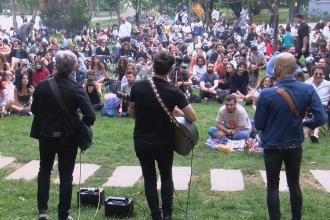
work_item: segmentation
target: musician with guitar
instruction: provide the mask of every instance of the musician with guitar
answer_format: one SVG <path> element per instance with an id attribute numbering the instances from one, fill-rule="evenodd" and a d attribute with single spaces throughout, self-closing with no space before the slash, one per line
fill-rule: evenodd
<path id="1" fill-rule="evenodd" d="M 192 122 L 196 120 L 196 114 L 191 105 L 187 100 L 184 93 L 167 81 L 168 74 L 172 72 L 175 59 L 169 52 L 162 51 L 154 54 L 153 62 L 154 76 L 149 80 L 142 80 L 135 82 L 131 90 L 129 108 L 129 115 L 135 119 L 134 138 L 134 145 L 136 154 L 140 162 L 144 179 L 144 183 L 145 193 L 151 213 L 152 219 L 159 220 L 164 219 L 171 220 L 172 210 L 173 184 L 172 178 L 172 174 L 174 135 L 174 129 L 173 124 L 167 112 L 171 112 L 175 116 L 183 116 L 188 121 Z M 157 188 L 157 178 L 156 174 L 155 161 L 157 162 L 161 178 L 161 187 L 162 209 L 160 209 Z M 160 106 L 161 102 L 165 106 Z"/>

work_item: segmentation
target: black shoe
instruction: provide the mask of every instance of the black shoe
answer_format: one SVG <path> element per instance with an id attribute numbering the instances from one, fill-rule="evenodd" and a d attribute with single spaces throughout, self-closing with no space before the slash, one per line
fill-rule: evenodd
<path id="1" fill-rule="evenodd" d="M 170 216 L 165 216 L 164 215 L 163 220 L 172 220 L 172 217 Z"/>
<path id="2" fill-rule="evenodd" d="M 319 143 L 319 138 L 318 137 L 314 135 L 310 135 L 310 139 L 312 142 L 313 143 Z"/>

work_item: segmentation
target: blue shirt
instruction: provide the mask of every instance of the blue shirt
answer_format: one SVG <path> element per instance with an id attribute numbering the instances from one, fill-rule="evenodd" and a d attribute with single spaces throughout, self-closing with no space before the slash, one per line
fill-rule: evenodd
<path id="1" fill-rule="evenodd" d="M 313 87 L 304 83 L 296 81 L 294 77 L 290 76 L 291 77 L 282 77 L 275 86 L 283 88 L 290 94 L 296 105 L 297 110 L 303 118 L 305 115 L 308 108 L 314 117 L 305 121 L 302 123 L 298 117 L 290 110 L 289 106 L 282 96 L 276 92 L 276 88 L 267 88 L 262 90 L 257 101 L 257 106 L 254 118 L 256 130 L 262 131 L 261 140 L 262 146 L 266 149 L 271 149 L 290 148 L 293 146 L 297 146 L 301 145 L 304 139 L 303 130 L 303 125 L 313 129 L 320 126 L 325 123 L 327 119 L 327 115 L 317 94 Z"/>
<path id="2" fill-rule="evenodd" d="M 275 76 L 274 73 L 275 60 L 278 54 L 280 54 L 280 52 L 278 51 L 276 51 L 268 62 L 266 66 L 266 74 L 269 76 L 273 77 Z"/>
<path id="3" fill-rule="evenodd" d="M 207 88 L 209 88 L 209 86 L 211 87 L 215 86 L 214 85 L 215 80 L 219 80 L 219 76 L 215 73 L 210 74 L 206 73 L 205 73 L 201 76 L 200 81 L 204 81 Z"/>
<path id="4" fill-rule="evenodd" d="M 285 47 L 289 47 L 293 46 L 293 39 L 291 33 L 285 33 L 282 37 L 282 46 Z"/>

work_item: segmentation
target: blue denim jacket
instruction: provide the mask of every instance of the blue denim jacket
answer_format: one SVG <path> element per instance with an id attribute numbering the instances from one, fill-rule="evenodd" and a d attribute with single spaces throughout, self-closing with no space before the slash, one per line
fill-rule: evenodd
<path id="1" fill-rule="evenodd" d="M 304 139 L 303 130 L 303 125 L 313 129 L 325 123 L 327 119 L 327 115 L 317 94 L 313 87 L 304 83 L 296 81 L 295 78 L 290 76 L 291 77 L 283 77 L 277 82 L 276 87 L 282 87 L 288 92 L 293 99 L 296 105 L 296 107 L 301 116 L 304 117 L 308 108 L 314 117 L 305 121 L 302 123 L 298 117 L 293 113 L 291 111 L 286 101 L 282 97 L 281 95 L 276 92 L 276 88 L 267 88 L 262 90 L 257 101 L 257 106 L 254 119 L 256 129 L 262 131 L 261 140 L 262 146 L 266 149 L 270 149 L 289 148 L 301 145 Z"/>

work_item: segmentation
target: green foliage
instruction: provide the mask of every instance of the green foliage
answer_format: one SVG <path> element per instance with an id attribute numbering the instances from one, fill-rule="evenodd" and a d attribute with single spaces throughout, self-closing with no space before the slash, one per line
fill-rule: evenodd
<path id="1" fill-rule="evenodd" d="M 87 5 L 85 1 L 74 0 L 62 1 L 58 1 L 48 0 L 47 5 L 45 10 L 41 11 L 40 17 L 41 17 L 45 25 L 51 28 L 56 28 L 58 29 L 63 28 L 72 32 L 76 32 L 80 30 L 85 26 L 89 25 L 90 21 L 90 18 Z"/>

